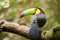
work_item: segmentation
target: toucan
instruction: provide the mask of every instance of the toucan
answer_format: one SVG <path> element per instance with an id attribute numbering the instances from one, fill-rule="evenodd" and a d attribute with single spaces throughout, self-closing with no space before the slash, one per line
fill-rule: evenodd
<path id="1" fill-rule="evenodd" d="M 33 7 L 35 8 L 31 8 L 24 11 L 20 14 L 20 18 L 22 18 L 26 16 L 32 15 L 31 22 L 32 23 L 31 26 L 29 33 L 28 31 L 28 36 L 34 38 L 38 36 L 39 34 L 39 28 L 43 27 L 45 25 L 46 21 L 46 17 L 45 13 L 42 8 L 38 7 Z"/>

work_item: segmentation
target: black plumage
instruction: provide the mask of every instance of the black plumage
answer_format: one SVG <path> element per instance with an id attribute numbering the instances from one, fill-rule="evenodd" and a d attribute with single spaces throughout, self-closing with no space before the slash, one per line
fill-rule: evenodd
<path id="1" fill-rule="evenodd" d="M 36 22 L 32 24 L 31 27 L 30 32 L 29 30 L 28 36 L 34 38 L 38 36 L 39 34 L 39 28 L 38 30 L 39 27 L 37 23 Z"/>

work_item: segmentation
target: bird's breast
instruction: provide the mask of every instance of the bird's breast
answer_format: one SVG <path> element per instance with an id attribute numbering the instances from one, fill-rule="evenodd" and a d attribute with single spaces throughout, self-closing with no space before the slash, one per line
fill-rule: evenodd
<path id="1" fill-rule="evenodd" d="M 43 27 L 45 25 L 46 21 L 46 15 L 44 14 L 40 14 L 36 15 L 33 15 L 31 21 L 33 24 L 36 20 L 37 22 L 39 26 L 39 27 Z"/>
<path id="2" fill-rule="evenodd" d="M 37 22 L 39 26 L 39 27 L 43 27 L 45 25 L 46 21 L 46 15 L 42 14 L 41 15 L 37 15 Z"/>

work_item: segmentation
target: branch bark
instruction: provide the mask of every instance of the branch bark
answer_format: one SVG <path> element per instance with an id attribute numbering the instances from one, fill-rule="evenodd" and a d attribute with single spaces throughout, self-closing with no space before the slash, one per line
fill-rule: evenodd
<path id="1" fill-rule="evenodd" d="M 17 24 L 18 23 L 9 22 L 4 20 L 0 20 L 0 30 L 1 28 L 3 32 L 9 32 L 17 34 L 28 38 L 27 34 L 30 28 L 26 26 Z"/>
<path id="2" fill-rule="evenodd" d="M 40 31 L 40 33 L 38 37 L 36 38 L 32 38 L 27 35 L 30 29 L 30 28 L 24 25 L 20 25 L 17 23 L 9 22 L 4 20 L 0 20 L 0 28 L 1 30 L 0 31 L 5 32 L 9 32 L 17 34 L 30 39 L 33 40 L 41 40 L 52 39 L 53 40 L 55 35 L 56 35 L 56 32 L 59 31 L 60 33 L 59 29 L 60 31 L 60 25 L 55 27 L 55 28 L 52 29 L 47 31 Z"/>

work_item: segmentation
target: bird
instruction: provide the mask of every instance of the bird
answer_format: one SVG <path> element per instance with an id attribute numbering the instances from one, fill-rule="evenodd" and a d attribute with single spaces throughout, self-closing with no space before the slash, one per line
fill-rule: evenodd
<path id="1" fill-rule="evenodd" d="M 31 8 L 24 11 L 20 14 L 20 18 L 22 18 L 26 16 L 32 15 L 31 22 L 31 24 L 32 22 L 31 27 L 28 33 L 28 36 L 34 38 L 38 37 L 39 33 L 39 28 L 43 27 L 46 23 L 46 17 L 45 13 L 42 8 L 38 7 L 33 7 L 35 8 Z"/>

